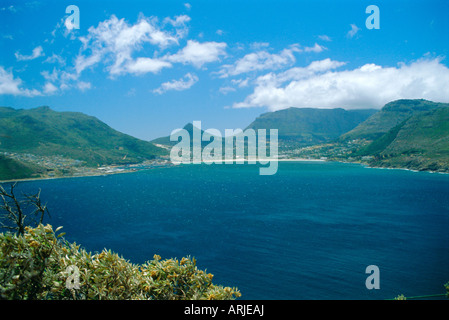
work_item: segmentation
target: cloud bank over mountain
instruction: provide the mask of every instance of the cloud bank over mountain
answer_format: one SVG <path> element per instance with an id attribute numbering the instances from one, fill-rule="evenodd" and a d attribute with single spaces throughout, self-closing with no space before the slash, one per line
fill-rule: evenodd
<path id="1" fill-rule="evenodd" d="M 242 102 L 234 103 L 233 108 L 258 107 L 266 107 L 272 111 L 292 107 L 305 107 L 334 108 L 338 106 L 349 108 L 378 108 L 390 101 L 406 97 L 411 99 L 422 98 L 437 101 L 449 101 L 449 69 L 441 62 L 441 58 L 433 59 L 420 59 L 409 64 L 400 63 L 397 67 L 385 67 L 374 64 L 366 64 L 358 68 L 350 70 L 335 70 L 346 64 L 328 59 L 313 62 L 306 67 L 295 67 L 279 73 L 269 73 L 258 77 L 255 81 L 254 91 Z"/>

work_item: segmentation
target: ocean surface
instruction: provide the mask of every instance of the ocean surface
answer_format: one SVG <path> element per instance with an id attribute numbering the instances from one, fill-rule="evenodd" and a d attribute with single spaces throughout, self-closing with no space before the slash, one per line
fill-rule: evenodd
<path id="1" fill-rule="evenodd" d="M 34 192 L 42 188 L 41 198 L 48 202 L 51 218 L 46 220 L 55 227 L 62 226 L 68 241 L 77 243 L 90 252 L 110 249 L 134 263 L 142 263 L 157 254 L 165 258 L 192 256 L 196 257 L 198 267 L 214 274 L 214 284 L 239 287 L 243 299 L 390 299 L 398 295 L 417 296 L 445 293 L 444 284 L 449 281 L 449 175 L 411 171 L 367 168 L 360 165 L 328 162 L 280 162 L 277 174 L 270 176 L 260 176 L 257 165 L 187 165 L 106 176 L 21 182 L 18 188 L 25 192 Z M 380 289 L 367 290 L 365 268 L 370 265 L 378 265 Z"/>

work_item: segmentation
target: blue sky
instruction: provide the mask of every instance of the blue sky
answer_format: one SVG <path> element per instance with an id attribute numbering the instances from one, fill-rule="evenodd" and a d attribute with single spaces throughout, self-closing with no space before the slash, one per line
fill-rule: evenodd
<path id="1" fill-rule="evenodd" d="M 368 1 L 358 0 L 350 1 L 250 0 L 194 1 L 155 0 L 127 1 L 34 0 L 14 1 L 0 0 L 0 105 L 18 108 L 32 108 L 46 104 L 56 111 L 77 111 L 95 116 L 117 130 L 148 140 L 166 135 L 189 122 L 200 120 L 204 129 L 246 128 L 260 113 L 291 107 L 347 108 L 379 108 L 389 101 L 401 98 L 420 98 L 449 103 L 449 1 Z M 370 15 L 365 12 L 366 7 L 373 4 L 379 7 L 380 29 L 367 29 L 365 22 Z M 65 24 L 69 4 L 79 6 L 79 29 L 68 29 Z"/>

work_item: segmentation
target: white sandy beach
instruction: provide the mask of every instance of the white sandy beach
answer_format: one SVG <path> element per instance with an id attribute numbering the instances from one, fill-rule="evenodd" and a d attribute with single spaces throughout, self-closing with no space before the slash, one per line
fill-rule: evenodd
<path id="1" fill-rule="evenodd" d="M 223 159 L 217 160 L 201 160 L 201 163 L 222 163 L 231 164 L 237 162 L 235 161 L 240 161 L 240 163 L 246 163 L 250 162 L 255 163 L 259 162 L 263 163 L 267 163 L 271 161 L 284 162 L 324 162 L 327 160 L 321 159 L 311 159 L 301 158 L 281 159 L 263 158 L 261 159 L 233 159 L 227 160 Z M 191 164 L 195 162 L 188 160 L 190 161 L 182 164 Z M 173 164 L 180 164 L 177 162 Z"/>

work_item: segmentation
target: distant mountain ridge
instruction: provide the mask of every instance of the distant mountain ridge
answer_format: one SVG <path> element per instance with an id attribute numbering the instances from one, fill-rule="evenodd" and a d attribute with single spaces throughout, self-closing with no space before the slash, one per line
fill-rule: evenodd
<path id="1" fill-rule="evenodd" d="M 248 126 L 243 130 L 250 129 L 266 129 L 268 133 L 270 129 L 277 129 L 279 139 L 287 143 L 304 146 L 325 142 L 337 138 L 344 133 L 354 128 L 359 124 L 378 111 L 374 109 L 346 110 L 340 108 L 332 109 L 302 108 L 289 108 L 283 110 L 272 112 L 263 113 L 258 117 Z M 177 142 L 170 141 L 170 136 L 166 136 L 150 141 L 153 143 L 168 146 L 174 146 Z M 192 135 L 193 125 L 190 123 L 183 127 Z"/>
<path id="2" fill-rule="evenodd" d="M 403 99 L 387 103 L 381 110 L 367 109 L 354 110 L 334 109 L 290 108 L 274 112 L 268 112 L 260 115 L 246 129 L 266 129 L 268 134 L 270 129 L 278 129 L 279 154 L 284 157 L 293 157 L 298 150 L 320 157 L 324 151 L 329 159 L 356 161 L 362 160 L 372 166 L 405 168 L 449 172 L 449 104 L 418 99 L 414 100 Z M 45 170 L 38 162 L 30 163 L 19 158 L 8 158 L 7 153 L 32 154 L 39 156 L 63 156 L 61 162 L 73 159 L 82 161 L 83 165 L 92 167 L 138 163 L 158 157 L 169 155 L 171 147 L 179 142 L 170 140 L 170 136 L 155 139 L 150 142 L 140 140 L 125 134 L 118 132 L 96 118 L 77 112 L 56 112 L 47 107 L 41 107 L 33 109 L 15 109 L 8 107 L 0 107 L 0 179 L 23 178 L 33 173 Z M 182 128 L 187 130 L 192 142 L 194 128 L 191 122 Z M 202 147 L 208 145 L 210 141 L 202 141 Z M 201 129 L 202 136 L 206 133 Z"/>
<path id="3" fill-rule="evenodd" d="M 449 104 L 434 102 L 422 99 L 400 99 L 388 103 L 380 110 L 361 123 L 356 127 L 348 132 L 343 134 L 340 138 L 342 140 L 365 139 L 372 140 L 378 138 L 389 131 L 391 129 L 415 114 L 424 111 L 429 111 L 436 108 L 449 106 Z"/>
<path id="4" fill-rule="evenodd" d="M 345 110 L 341 108 L 329 109 L 305 108 L 292 108 L 262 114 L 258 117 L 247 127 L 255 130 L 260 129 L 278 129 L 278 134 L 281 147 L 287 148 L 294 148 L 308 146 L 321 143 L 324 143 L 337 138 L 343 134 L 354 128 L 369 117 L 378 111 L 374 109 Z"/>
<path id="5" fill-rule="evenodd" d="M 28 153 L 43 156 L 61 155 L 68 158 L 84 161 L 88 166 L 96 166 L 116 164 L 136 163 L 162 155 L 167 154 L 167 151 L 152 144 L 152 143 L 135 138 L 117 131 L 94 117 L 77 112 L 57 112 L 45 106 L 32 109 L 15 109 L 7 107 L 0 107 L 0 152 L 7 152 Z"/>
<path id="6" fill-rule="evenodd" d="M 175 145 L 179 142 L 177 140 L 173 141 L 170 140 L 170 136 L 165 136 L 149 141 L 152 143 L 156 145 L 161 145 L 169 147 Z M 187 131 L 189 133 L 190 141 L 191 146 L 193 143 L 193 135 L 194 127 L 192 123 L 187 123 L 182 129 Z M 200 129 L 201 137 L 212 137 L 212 136 L 207 133 L 204 130 Z M 201 143 L 203 147 L 209 143 L 208 141 L 201 141 Z M 219 137 L 214 137 L 215 138 L 221 138 Z M 196 128 L 199 129 L 201 128 Z"/>
<path id="7" fill-rule="evenodd" d="M 279 129 L 279 136 L 300 136 L 305 133 L 310 133 L 332 137 L 337 137 L 350 130 L 373 114 L 379 110 L 371 109 L 347 110 L 340 108 L 329 109 L 307 108 L 298 108 L 292 107 L 290 108 L 272 112 L 263 113 L 252 122 L 247 128 L 258 129 Z"/>
<path id="8" fill-rule="evenodd" d="M 390 122 L 390 127 L 393 122 L 399 123 L 393 127 L 368 145 L 358 150 L 356 154 L 360 156 L 371 156 L 374 158 L 368 163 L 373 166 L 403 168 L 407 168 L 416 170 L 437 171 L 449 172 L 449 104 L 435 103 L 429 101 L 403 100 L 385 106 L 386 110 L 382 109 L 379 114 L 394 112 L 401 114 Z M 376 122 L 367 121 L 370 125 L 371 132 L 381 132 L 385 127 L 385 123 L 379 123 L 379 126 L 372 125 Z M 404 119 L 405 113 L 409 116 Z M 354 134 L 354 132 L 347 134 L 350 135 Z M 362 133 L 362 137 L 366 133 Z"/>

